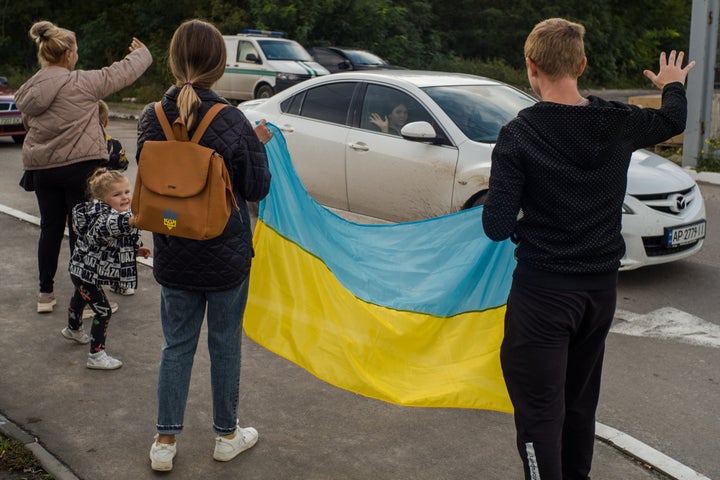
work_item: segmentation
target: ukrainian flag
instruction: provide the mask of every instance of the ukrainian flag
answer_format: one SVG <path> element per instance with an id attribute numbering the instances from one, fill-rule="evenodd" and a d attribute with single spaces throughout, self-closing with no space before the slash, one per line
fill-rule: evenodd
<path id="1" fill-rule="evenodd" d="M 293 168 L 282 133 L 270 124 L 274 137 L 266 146 L 272 174 L 271 192 L 260 204 L 259 217 L 254 236 L 255 257 L 251 273 L 250 291 L 244 324 L 246 334 L 257 343 L 295 363 L 332 385 L 372 398 L 407 406 L 476 408 L 512 412 L 500 365 L 499 350 L 503 335 L 503 319 L 514 266 L 512 243 L 489 241 L 481 226 L 481 207 L 446 216 L 411 223 L 372 225 L 350 223 L 315 202 L 307 193 Z"/>

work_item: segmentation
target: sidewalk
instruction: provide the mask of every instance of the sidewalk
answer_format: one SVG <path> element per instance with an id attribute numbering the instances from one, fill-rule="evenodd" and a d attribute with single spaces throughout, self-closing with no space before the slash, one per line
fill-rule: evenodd
<path id="1" fill-rule="evenodd" d="M 209 362 L 205 341 L 200 342 L 186 415 L 186 428 L 179 437 L 173 479 L 240 477 L 263 480 L 310 479 L 378 479 L 382 480 L 465 479 L 501 480 L 522 478 L 520 461 L 515 450 L 512 416 L 488 411 L 400 407 L 361 397 L 325 384 L 298 367 L 245 339 L 241 385 L 240 423 L 257 427 L 261 436 L 257 446 L 228 464 L 212 461 L 213 440 L 209 380 Z M 1 291 L 3 334 L 0 338 L 0 431 L 29 444 L 51 474 L 60 480 L 83 479 L 103 480 L 158 478 L 150 469 L 147 456 L 154 432 L 157 370 L 162 339 L 159 323 L 159 290 L 149 267 L 139 265 L 140 284 L 134 297 L 111 295 L 121 306 L 111 321 L 107 350 L 126 364 L 118 371 L 95 371 L 85 368 L 87 347 L 70 343 L 60 335 L 72 285 L 61 267 L 56 278 L 57 305 L 53 314 L 35 314 L 36 288 L 36 246 L 38 227 L 0 212 L 0 230 L 4 241 L 0 261 L 4 287 Z M 597 440 L 592 478 L 633 480 L 668 478 L 650 471 L 615 448 Z M 67 244 L 63 246 L 59 265 L 67 265 Z"/>

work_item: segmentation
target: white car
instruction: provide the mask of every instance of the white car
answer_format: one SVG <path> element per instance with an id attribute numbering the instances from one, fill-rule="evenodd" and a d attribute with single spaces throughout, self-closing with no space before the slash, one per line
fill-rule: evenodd
<path id="1" fill-rule="evenodd" d="M 513 87 L 491 79 L 464 74 L 401 70 L 340 73 L 305 81 L 268 99 L 247 101 L 238 106 L 252 122 L 265 119 L 278 127 L 285 136 L 293 164 L 310 195 L 325 206 L 365 217 L 394 222 L 409 221 L 442 215 L 481 204 L 487 189 L 492 150 L 501 126 L 516 116 L 518 111 L 537 102 L 534 98 Z M 696 182 L 679 166 L 649 151 L 641 150 L 634 153 L 629 169 L 627 190 L 623 211 L 623 235 L 627 249 L 621 268 L 626 270 L 685 258 L 699 251 L 705 235 L 705 207 Z M 399 133 L 393 134 L 389 126 L 395 113 L 407 112 Z"/>

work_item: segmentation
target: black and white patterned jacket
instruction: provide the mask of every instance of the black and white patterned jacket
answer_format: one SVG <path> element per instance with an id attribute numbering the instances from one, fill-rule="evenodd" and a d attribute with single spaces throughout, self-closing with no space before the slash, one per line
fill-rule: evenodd
<path id="1" fill-rule="evenodd" d="M 118 212 L 107 204 L 98 200 L 78 204 L 73 208 L 72 217 L 73 228 L 78 236 L 69 266 L 70 274 L 89 284 L 99 285 L 118 285 L 122 288 L 137 288 L 136 251 L 141 246 L 138 229 L 129 226 L 129 218 L 133 215 L 130 211 Z"/>

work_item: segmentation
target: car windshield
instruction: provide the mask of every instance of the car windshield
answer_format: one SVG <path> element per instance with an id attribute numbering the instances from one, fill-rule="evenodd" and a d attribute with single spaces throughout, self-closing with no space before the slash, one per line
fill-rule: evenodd
<path id="1" fill-rule="evenodd" d="M 345 50 L 344 52 L 353 64 L 360 65 L 384 65 L 386 62 L 379 57 L 369 52 L 356 50 Z"/>
<path id="2" fill-rule="evenodd" d="M 507 85 L 471 85 L 469 86 L 446 86 L 428 87 L 423 89 L 452 120 L 463 133 L 470 139 L 477 142 L 492 143 L 496 141 L 501 127 L 514 118 L 520 110 L 534 104 L 536 100 L 520 91 Z"/>
<path id="3" fill-rule="evenodd" d="M 258 40 L 258 43 L 262 50 L 268 60 L 280 60 L 303 61 L 314 61 L 303 47 L 293 41 L 263 40 Z"/>

